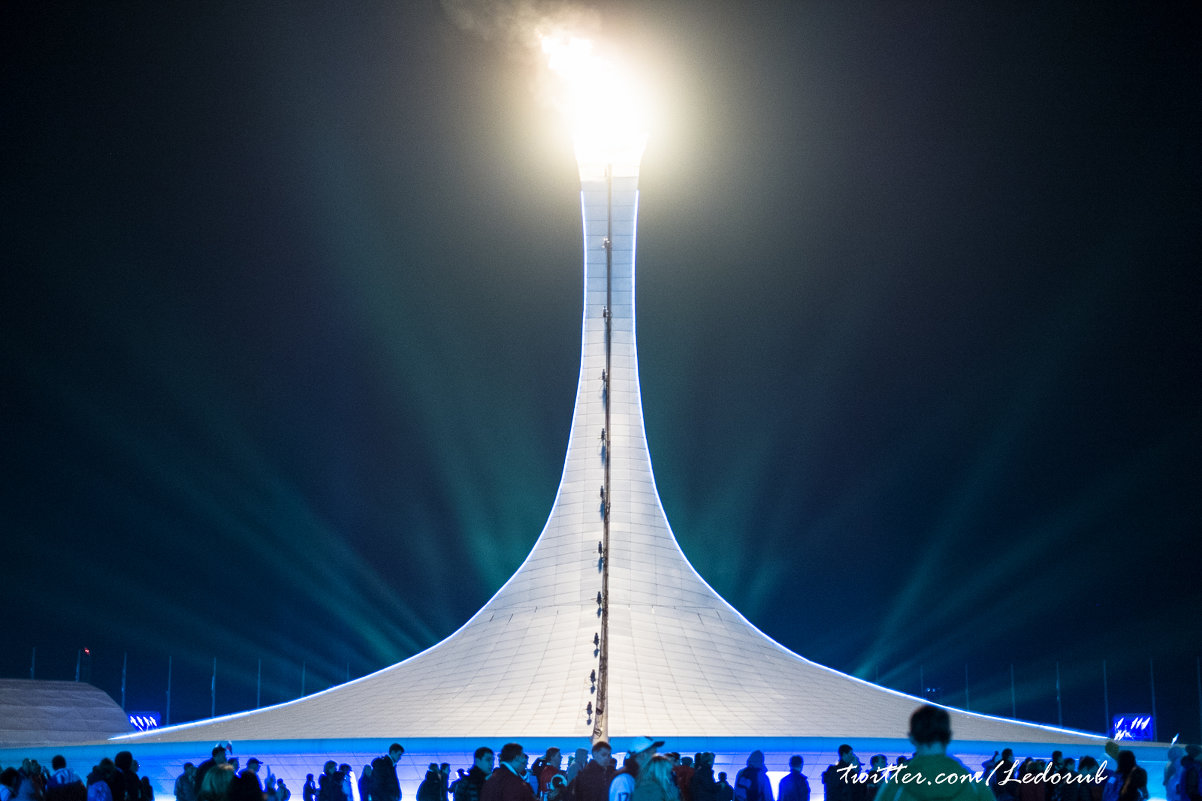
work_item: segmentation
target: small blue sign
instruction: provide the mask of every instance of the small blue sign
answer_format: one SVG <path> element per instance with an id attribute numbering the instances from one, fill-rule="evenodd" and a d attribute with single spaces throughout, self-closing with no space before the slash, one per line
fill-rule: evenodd
<path id="1" fill-rule="evenodd" d="M 161 721 L 161 716 L 159 712 L 155 711 L 130 711 L 127 716 L 132 727 L 139 731 L 147 731 L 159 728 Z"/>
<path id="2" fill-rule="evenodd" d="M 1154 723 L 1153 715 L 1145 714 L 1113 715 L 1112 724 L 1112 737 L 1116 742 L 1127 741 L 1153 741 Z"/>

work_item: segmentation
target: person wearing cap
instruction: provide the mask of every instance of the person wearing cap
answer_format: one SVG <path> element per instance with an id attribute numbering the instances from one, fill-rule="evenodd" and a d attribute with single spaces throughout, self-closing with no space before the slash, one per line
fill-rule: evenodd
<path id="1" fill-rule="evenodd" d="M 520 743 L 507 743 L 502 748 L 498 758 L 499 765 L 486 780 L 481 791 L 480 801 L 534 801 L 534 793 L 529 783 L 522 777 L 530 760 Z"/>
<path id="2" fill-rule="evenodd" d="M 664 745 L 664 741 L 654 741 L 645 736 L 637 738 L 632 742 L 621 770 L 616 773 L 609 787 L 609 801 L 630 801 L 640 769 L 654 757 L 659 747 Z"/>
<path id="3" fill-rule="evenodd" d="M 910 717 L 909 739 L 915 748 L 914 755 L 899 774 L 881 786 L 876 796 L 876 801 L 994 801 L 993 792 L 985 781 L 978 781 L 964 764 L 946 753 L 951 737 L 950 717 L 945 709 L 931 705 L 922 705 Z"/>

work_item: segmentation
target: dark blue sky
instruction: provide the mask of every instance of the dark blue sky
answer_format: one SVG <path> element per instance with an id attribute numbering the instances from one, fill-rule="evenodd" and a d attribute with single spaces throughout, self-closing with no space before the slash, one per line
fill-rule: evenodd
<path id="1" fill-rule="evenodd" d="M 564 453 L 578 368 L 580 282 L 578 185 L 571 148 L 539 96 L 536 66 L 488 13 L 516 7 L 587 21 L 642 69 L 662 111 L 643 161 L 639 235 L 639 341 L 647 430 L 662 500 L 683 548 L 702 575 L 764 631 L 810 659 L 914 693 L 921 673 L 947 703 L 962 704 L 966 666 L 973 709 L 1009 713 L 1013 663 L 1020 716 L 1055 722 L 1054 669 L 1060 663 L 1066 725 L 1101 726 L 1101 660 L 1108 660 L 1112 712 L 1149 710 L 1149 660 L 1154 660 L 1162 736 L 1198 737 L 1202 388 L 1200 11 L 1195 3 L 987 5 L 952 2 L 676 2 L 576 4 L 396 3 L 4 4 L 0 353 L 3 359 L 0 518 L 5 547 L 3 676 L 27 676 L 34 646 L 39 678 L 73 677 L 77 647 L 93 648 L 93 681 L 119 695 L 121 654 L 130 653 L 129 707 L 162 709 L 168 655 L 174 655 L 173 718 L 207 715 L 210 660 L 218 658 L 219 712 L 252 706 L 259 658 L 265 703 L 310 690 L 396 662 L 451 633 L 494 592 L 529 551 L 552 504 Z"/>

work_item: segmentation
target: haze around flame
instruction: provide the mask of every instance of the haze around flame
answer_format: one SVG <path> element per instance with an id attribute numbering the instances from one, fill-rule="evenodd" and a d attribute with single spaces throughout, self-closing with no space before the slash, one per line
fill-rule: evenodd
<path id="1" fill-rule="evenodd" d="M 537 35 L 547 64 L 555 79 L 556 91 L 555 105 L 563 111 L 571 128 L 578 163 L 583 167 L 611 167 L 617 172 L 637 171 L 647 139 L 649 126 L 649 106 L 640 82 L 613 59 L 600 55 L 593 40 L 558 31 Z"/>

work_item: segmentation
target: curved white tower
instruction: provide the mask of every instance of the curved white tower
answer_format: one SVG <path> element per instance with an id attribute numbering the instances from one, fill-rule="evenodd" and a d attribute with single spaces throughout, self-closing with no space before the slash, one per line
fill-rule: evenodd
<path id="1" fill-rule="evenodd" d="M 637 362 L 634 287 L 640 146 L 605 163 L 580 152 L 584 279 L 581 363 L 574 413 L 559 490 L 544 529 L 524 563 L 484 607 L 448 639 L 403 662 L 347 684 L 279 706 L 166 729 L 136 737 L 139 742 L 179 742 L 403 739 L 413 741 L 555 738 L 562 743 L 598 735 L 619 738 L 644 734 L 716 744 L 725 739 L 898 738 L 919 699 L 873 685 L 805 660 L 767 637 L 718 596 L 692 568 L 677 544 L 658 498 L 644 431 Z M 956 740 L 1098 744 L 1097 737 L 952 710 Z"/>

